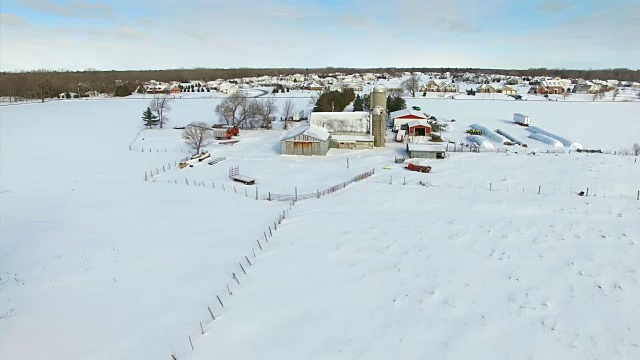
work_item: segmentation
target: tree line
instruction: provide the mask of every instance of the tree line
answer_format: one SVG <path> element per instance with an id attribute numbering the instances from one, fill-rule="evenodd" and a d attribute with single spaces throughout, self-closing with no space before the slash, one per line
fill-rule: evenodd
<path id="1" fill-rule="evenodd" d="M 640 71 L 625 68 L 586 70 L 536 68 L 524 69 L 443 68 L 392 68 L 349 68 L 327 67 L 325 68 L 255 68 L 209 69 L 202 68 L 190 69 L 109 71 L 101 71 L 90 69 L 84 71 L 46 70 L 11 72 L 0 72 L 0 96 L 9 96 L 33 99 L 56 97 L 59 93 L 74 92 L 81 94 L 91 91 L 114 94 L 117 85 L 126 87 L 127 91 L 131 92 L 146 81 L 153 80 L 167 82 L 174 81 L 187 82 L 191 80 L 209 81 L 219 79 L 231 79 L 249 77 L 269 76 L 273 77 L 300 74 L 306 75 L 315 74 L 322 76 L 335 73 L 385 73 L 396 77 L 404 72 L 449 72 L 453 74 L 474 73 L 496 74 L 510 76 L 556 76 L 568 78 L 582 78 L 588 80 L 598 79 L 603 80 L 612 79 L 634 81 L 640 81 Z"/>

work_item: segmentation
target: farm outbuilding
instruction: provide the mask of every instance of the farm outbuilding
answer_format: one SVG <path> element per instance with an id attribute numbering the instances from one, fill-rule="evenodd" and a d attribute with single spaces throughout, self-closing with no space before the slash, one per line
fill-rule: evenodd
<path id="1" fill-rule="evenodd" d="M 407 148 L 408 158 L 416 158 L 439 159 L 444 159 L 446 153 L 443 145 L 439 144 L 409 143 L 411 144 L 407 144 Z"/>
<path id="2" fill-rule="evenodd" d="M 401 129 L 401 126 L 413 120 L 426 120 L 429 118 L 423 113 L 415 110 L 407 109 L 403 109 L 401 110 L 395 111 L 389 114 L 389 116 L 393 123 L 393 129 L 397 131 Z"/>
<path id="3" fill-rule="evenodd" d="M 309 123 L 322 128 L 331 134 L 340 135 L 364 135 L 369 134 L 370 130 L 369 113 L 365 111 L 358 111 L 354 112 L 312 112 L 309 117 Z"/>
<path id="4" fill-rule="evenodd" d="M 281 139 L 281 154 L 286 155 L 317 155 L 324 156 L 328 151 L 330 134 L 320 127 L 313 125 L 304 125 L 291 130 L 284 135 Z"/>
<path id="5" fill-rule="evenodd" d="M 374 136 L 370 135 L 334 135 L 332 134 L 330 138 L 330 148 L 347 149 L 373 149 L 374 145 Z"/>
<path id="6" fill-rule="evenodd" d="M 408 130 L 409 136 L 426 136 L 431 134 L 432 129 L 430 124 L 425 120 L 412 120 L 407 123 Z"/>

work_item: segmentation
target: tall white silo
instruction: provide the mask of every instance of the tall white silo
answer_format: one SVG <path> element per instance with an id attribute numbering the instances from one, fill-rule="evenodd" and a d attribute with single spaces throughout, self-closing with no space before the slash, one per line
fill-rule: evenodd
<path id="1" fill-rule="evenodd" d="M 385 145 L 386 126 L 387 116 L 386 102 L 387 96 L 387 88 L 383 85 L 378 85 L 373 88 L 370 99 L 370 106 L 372 122 L 372 133 L 374 137 L 374 147 L 384 147 Z"/>

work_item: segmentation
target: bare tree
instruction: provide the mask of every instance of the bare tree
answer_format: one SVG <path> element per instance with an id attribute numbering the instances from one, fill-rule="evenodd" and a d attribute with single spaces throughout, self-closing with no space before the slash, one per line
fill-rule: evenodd
<path id="1" fill-rule="evenodd" d="M 615 100 L 619 94 L 619 89 L 617 88 L 613 91 L 612 96 L 614 103 L 615 101 Z"/>
<path id="2" fill-rule="evenodd" d="M 212 144 L 214 138 L 212 130 L 207 123 L 201 122 L 190 123 L 190 124 L 186 126 L 182 133 L 182 137 L 188 145 L 196 151 L 196 154 L 198 154 L 202 148 Z"/>
<path id="3" fill-rule="evenodd" d="M 172 110 L 171 103 L 172 99 L 167 96 L 154 96 L 153 100 L 151 101 L 149 106 L 152 112 L 157 116 L 159 128 L 162 129 L 164 124 L 169 121 L 168 114 Z"/>
<path id="4" fill-rule="evenodd" d="M 255 101 L 259 108 L 257 110 L 258 119 L 261 121 L 260 126 L 261 128 L 270 129 L 272 127 L 271 123 L 275 113 L 278 111 L 278 107 L 274 98 L 267 98 L 261 102 Z"/>
<path id="5" fill-rule="evenodd" d="M 289 117 L 291 117 L 295 111 L 292 99 L 289 98 L 284 104 L 282 109 L 282 113 L 284 117 L 284 129 L 286 130 L 288 129 L 290 124 L 289 119 Z"/>
<path id="6" fill-rule="evenodd" d="M 402 88 L 393 88 L 389 90 L 389 95 L 393 97 L 401 97 L 403 94 L 404 93 L 404 89 Z"/>
<path id="7" fill-rule="evenodd" d="M 243 128 L 250 128 L 255 126 L 254 120 L 259 117 L 262 106 L 255 100 L 249 100 L 244 94 L 234 93 L 223 100 L 220 104 L 216 106 L 215 111 L 218 116 L 229 125 L 236 126 Z"/>
<path id="8" fill-rule="evenodd" d="M 401 84 L 401 88 L 406 91 L 410 93 L 412 97 L 415 97 L 416 92 L 419 90 L 421 78 L 419 76 L 415 75 L 411 75 L 408 79 L 404 80 Z"/>
<path id="9" fill-rule="evenodd" d="M 631 152 L 631 153 L 635 155 L 635 156 L 639 156 L 640 154 L 640 145 L 639 143 L 635 143 L 632 145 Z"/>

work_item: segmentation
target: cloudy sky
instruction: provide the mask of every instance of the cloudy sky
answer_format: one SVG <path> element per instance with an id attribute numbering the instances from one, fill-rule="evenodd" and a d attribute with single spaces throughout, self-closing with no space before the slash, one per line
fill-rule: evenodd
<path id="1" fill-rule="evenodd" d="M 369 67 L 390 66 L 523 68 L 536 67 L 581 68 L 640 67 L 640 0 L 384 0 L 180 0 L 0 0 L 0 71 L 34 69 L 152 69 L 206 67 L 315 67 L 336 66 Z"/>

